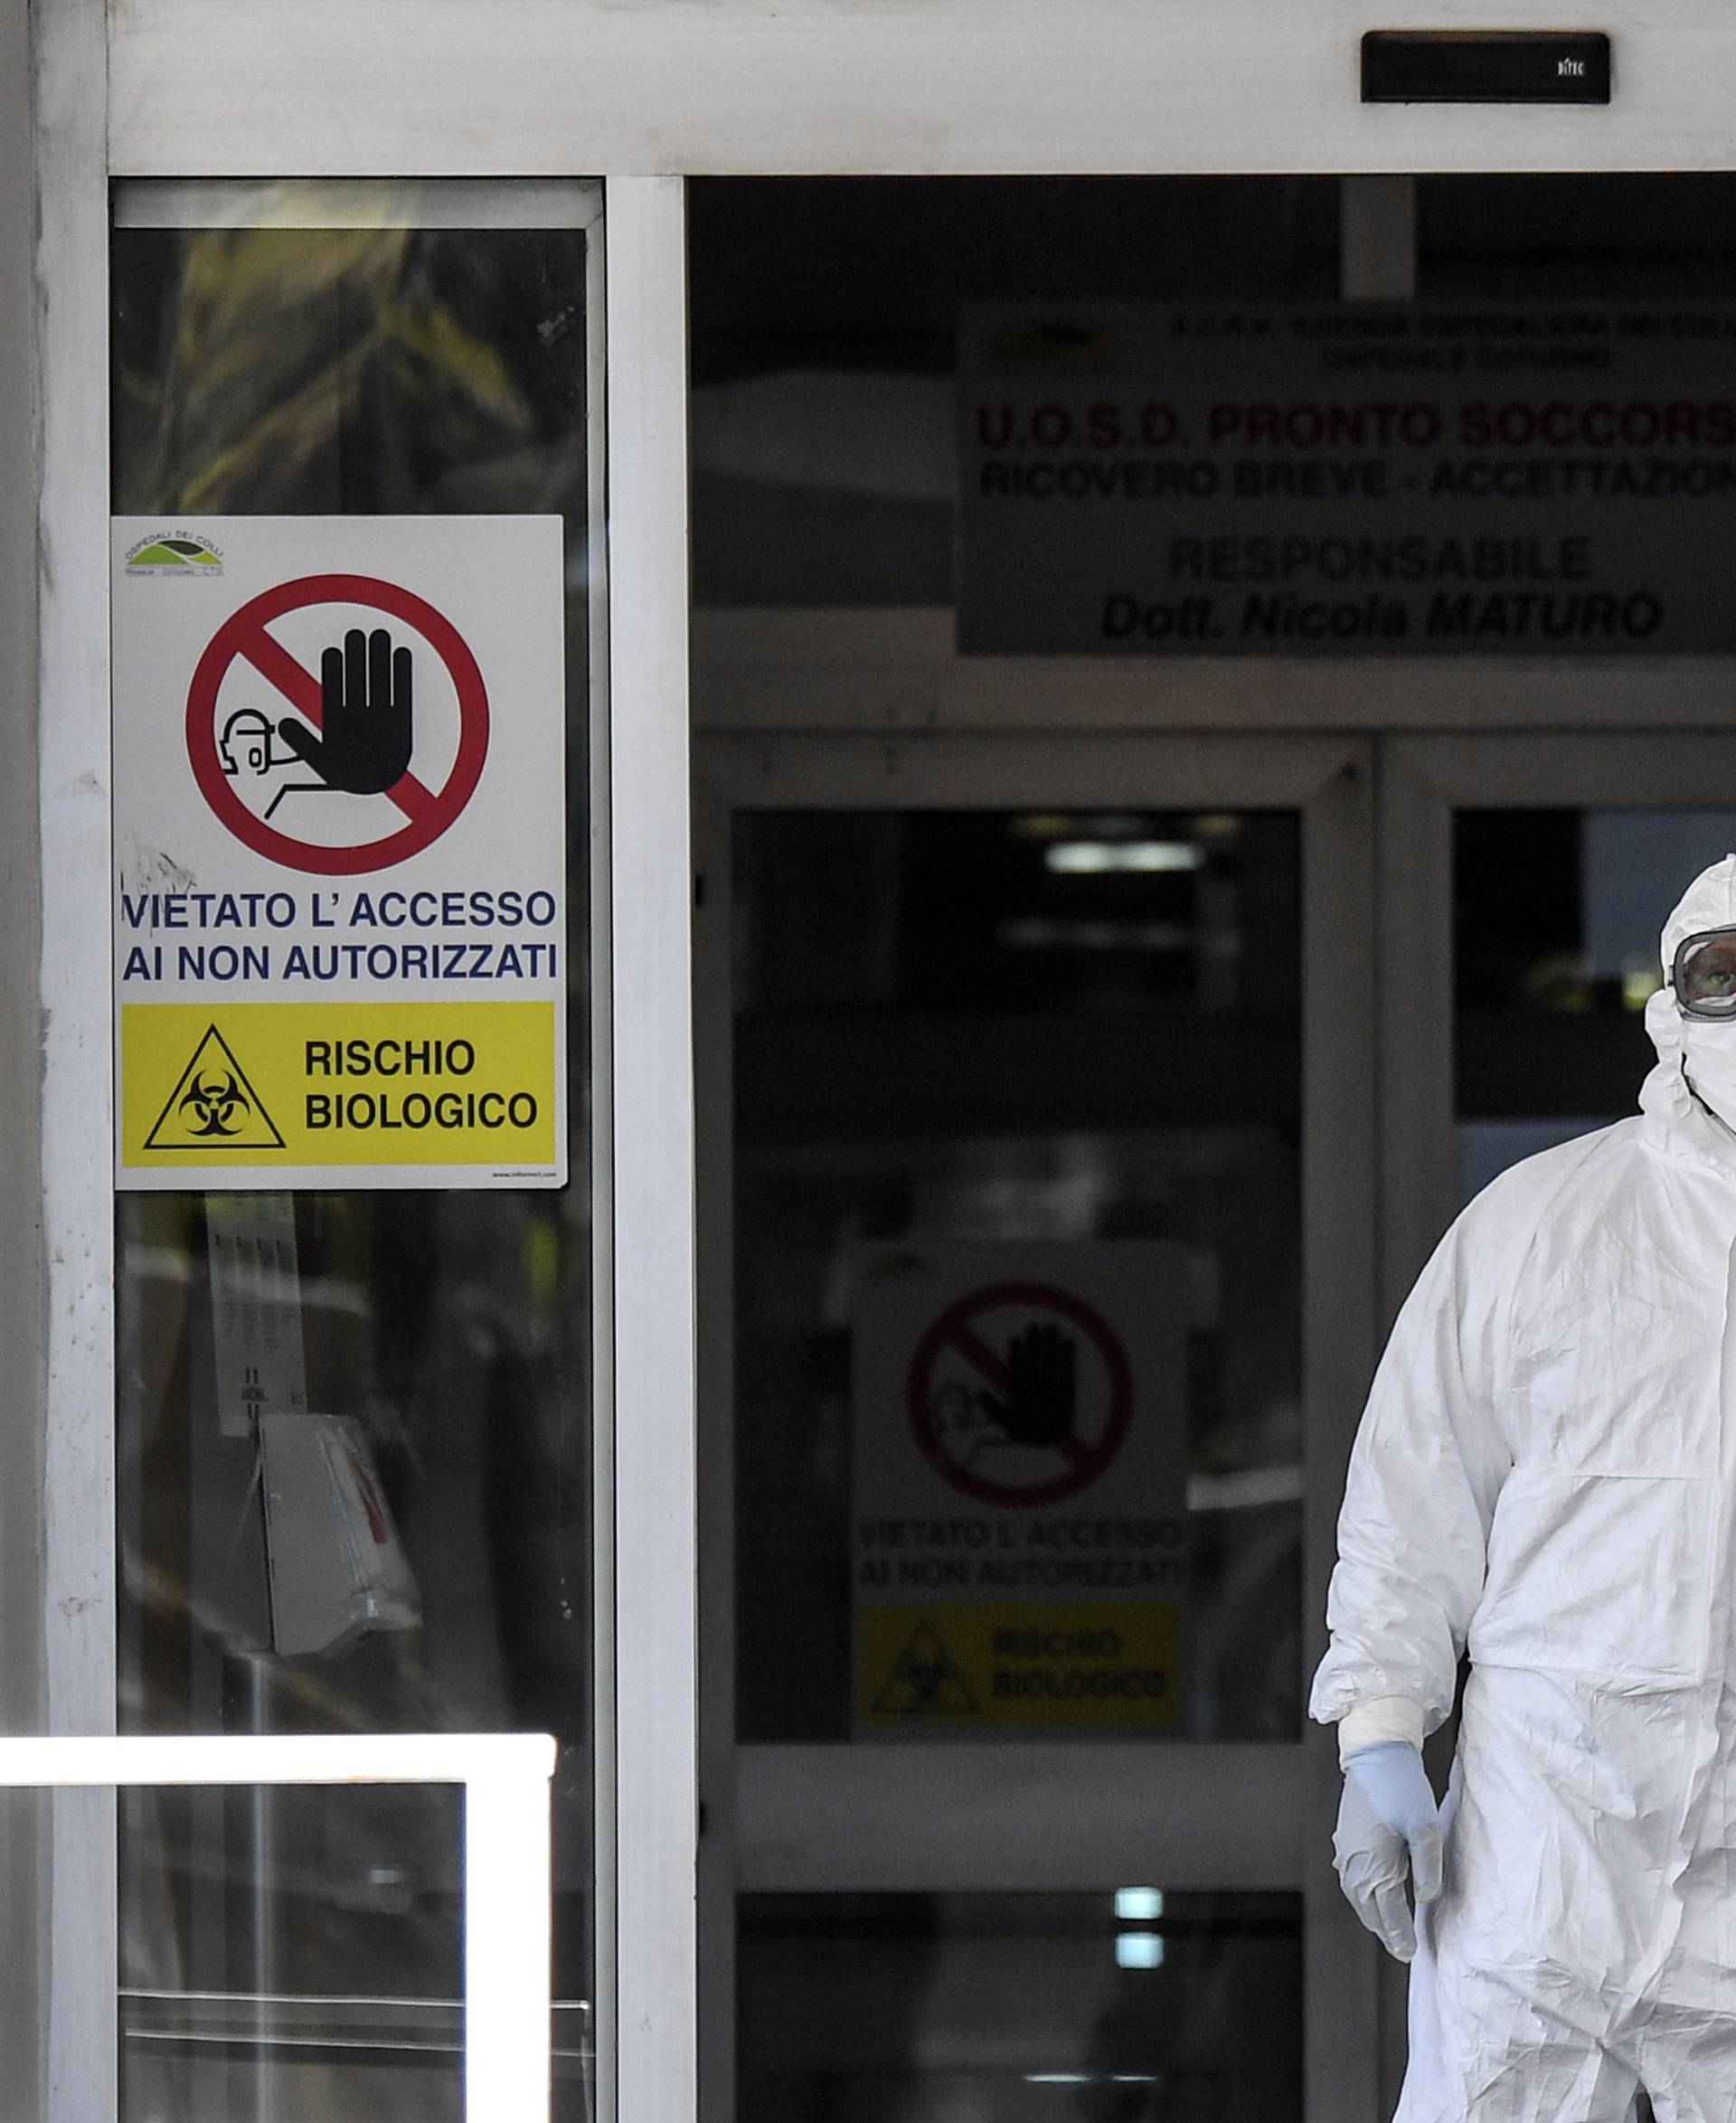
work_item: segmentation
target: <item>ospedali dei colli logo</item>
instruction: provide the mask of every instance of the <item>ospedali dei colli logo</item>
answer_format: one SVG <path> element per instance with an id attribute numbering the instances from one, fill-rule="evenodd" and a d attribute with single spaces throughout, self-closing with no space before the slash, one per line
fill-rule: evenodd
<path id="1" fill-rule="evenodd" d="M 218 577 L 223 572 L 222 552 L 209 542 L 184 532 L 156 533 L 138 542 L 125 556 L 125 571 L 131 576 L 162 576 L 183 575 Z"/>

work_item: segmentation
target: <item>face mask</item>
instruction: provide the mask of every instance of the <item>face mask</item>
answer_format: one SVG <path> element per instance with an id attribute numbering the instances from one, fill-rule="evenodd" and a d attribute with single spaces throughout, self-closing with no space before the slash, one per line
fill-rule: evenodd
<path id="1" fill-rule="evenodd" d="M 1685 1016 L 1681 1023 L 1684 1071 L 1694 1092 L 1727 1125 L 1736 1131 L 1736 1022 L 1718 1023 Z"/>

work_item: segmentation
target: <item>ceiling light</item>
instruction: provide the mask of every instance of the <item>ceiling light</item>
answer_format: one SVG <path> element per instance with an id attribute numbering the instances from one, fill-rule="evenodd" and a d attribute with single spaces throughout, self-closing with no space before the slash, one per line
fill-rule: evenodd
<path id="1" fill-rule="evenodd" d="M 1201 866 L 1201 850 L 1192 842 L 1148 840 L 1116 841 L 1077 839 L 1054 842 L 1043 851 L 1047 869 L 1059 874 L 1166 873 L 1192 872 Z"/>

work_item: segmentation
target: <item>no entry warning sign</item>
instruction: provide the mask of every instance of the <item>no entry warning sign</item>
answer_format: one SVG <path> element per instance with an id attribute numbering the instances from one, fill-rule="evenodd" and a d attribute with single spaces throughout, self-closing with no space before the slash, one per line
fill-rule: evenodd
<path id="1" fill-rule="evenodd" d="M 949 1306 L 922 1335 L 910 1363 L 906 1399 L 915 1437 L 932 1466 L 953 1487 L 978 1502 L 1027 1506 L 1061 1502 L 1086 1489 L 1110 1465 L 1128 1430 L 1133 1394 L 1131 1369 L 1120 1339 L 1100 1313 L 1065 1288 L 1043 1282 L 991 1283 Z"/>
<path id="2" fill-rule="evenodd" d="M 1072 1245 L 973 1243 L 877 1249 L 862 1261 L 853 1314 L 853 1550 L 856 1729 L 866 1736 L 1029 1725 L 1150 1727 L 1179 1718 L 1184 1590 L 1186 1257 L 1166 1242 L 1091 1242 Z"/>
<path id="3" fill-rule="evenodd" d="M 194 779 L 213 814 L 242 844 L 278 865 L 316 874 L 348 874 L 387 869 L 421 853 L 456 822 L 478 785 L 488 751 L 488 693 L 474 653 L 458 628 L 434 606 L 399 585 L 369 576 L 325 574 L 288 581 L 249 600 L 219 628 L 201 656 L 186 701 L 186 746 Z M 333 637 L 315 673 L 283 647 L 270 625 L 305 612 Z M 437 755 L 441 777 L 433 788 L 412 766 Z"/>
<path id="4" fill-rule="evenodd" d="M 566 836 L 562 531 L 558 518 L 467 518 L 123 519 L 116 524 L 113 596 L 118 1184 L 135 1188 L 559 1184 L 565 1177 Z"/>

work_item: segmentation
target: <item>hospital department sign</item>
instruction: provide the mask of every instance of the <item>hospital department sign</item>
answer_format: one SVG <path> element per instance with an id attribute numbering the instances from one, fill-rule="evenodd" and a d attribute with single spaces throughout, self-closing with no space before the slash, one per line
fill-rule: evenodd
<path id="1" fill-rule="evenodd" d="M 968 307 L 961 326 L 959 640 L 965 653 L 1125 655 L 1728 651 L 1736 646 L 1736 307 L 1188 308 L 997 306 Z"/>

